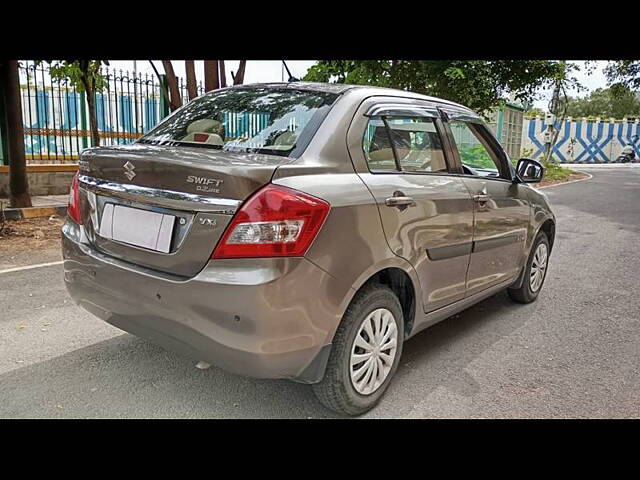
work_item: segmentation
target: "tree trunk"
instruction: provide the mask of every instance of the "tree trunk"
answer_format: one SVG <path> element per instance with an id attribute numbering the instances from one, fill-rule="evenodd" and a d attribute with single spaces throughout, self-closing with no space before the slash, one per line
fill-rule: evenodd
<path id="1" fill-rule="evenodd" d="M 87 91 L 87 98 L 89 118 L 90 127 L 92 136 L 92 140 L 93 146 L 100 146 L 100 140 L 97 121 L 96 113 L 95 96 L 95 92 L 93 88 Z"/>
<path id="2" fill-rule="evenodd" d="M 224 60 L 220 60 L 219 63 L 219 68 L 220 72 L 219 76 L 220 80 L 220 88 L 224 88 L 227 86 L 226 83 L 226 77 L 225 64 Z"/>
<path id="3" fill-rule="evenodd" d="M 92 146 L 100 146 L 100 141 L 96 114 L 95 95 L 95 88 L 88 78 L 89 73 L 85 71 L 82 80 L 85 90 L 88 108 L 89 120 L 92 142 Z"/>
<path id="4" fill-rule="evenodd" d="M 219 88 L 218 71 L 218 60 L 204 60 L 205 86 L 205 92 L 218 89 Z"/>
<path id="5" fill-rule="evenodd" d="M 186 60 L 185 63 L 186 77 L 188 97 L 190 101 L 198 96 L 197 89 L 196 77 L 194 61 L 192 60 Z"/>
<path id="6" fill-rule="evenodd" d="M 158 71 L 153 62 L 153 61 L 149 60 L 149 62 L 153 69 L 155 73 L 158 80 L 158 84 L 162 91 L 162 92 L 168 101 L 170 97 L 169 92 L 166 87 Z"/>
<path id="7" fill-rule="evenodd" d="M 246 64 L 246 60 L 241 60 L 239 64 L 239 66 L 234 78 L 234 85 L 239 85 L 243 83 L 244 79 L 245 70 Z"/>
<path id="8" fill-rule="evenodd" d="M 9 159 L 9 170 L 10 206 L 15 208 L 32 207 L 28 186 L 28 181 L 26 169 L 26 160 L 24 146 L 24 133 L 22 117 L 21 94 L 19 80 L 18 61 L 4 61 L 0 66 L 0 94 L 4 93 L 6 119 L 0 119 L 5 122 L 7 134 L 7 148 Z"/>
<path id="9" fill-rule="evenodd" d="M 175 74 L 170 60 L 162 60 L 163 67 L 167 78 L 167 82 L 170 95 L 169 104 L 171 111 L 175 111 L 182 106 L 182 101 L 179 90 L 177 78 Z"/>

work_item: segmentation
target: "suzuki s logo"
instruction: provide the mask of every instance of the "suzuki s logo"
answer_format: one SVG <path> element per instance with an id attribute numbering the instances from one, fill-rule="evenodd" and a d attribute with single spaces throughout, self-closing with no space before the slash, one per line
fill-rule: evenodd
<path id="1" fill-rule="evenodd" d="M 135 170 L 135 166 L 129 161 L 128 161 L 122 166 L 125 170 L 124 175 L 131 181 L 136 175 L 137 174 L 133 171 Z"/>
<path id="2" fill-rule="evenodd" d="M 190 175 L 186 177 L 187 183 L 192 183 L 196 185 L 196 190 L 198 191 L 212 193 L 220 193 L 219 188 L 223 181 L 223 180 L 207 177 L 203 177 Z"/>

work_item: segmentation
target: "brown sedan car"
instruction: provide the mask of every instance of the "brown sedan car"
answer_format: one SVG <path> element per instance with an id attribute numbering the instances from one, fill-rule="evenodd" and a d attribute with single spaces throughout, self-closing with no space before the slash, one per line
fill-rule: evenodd
<path id="1" fill-rule="evenodd" d="M 456 103 L 403 91 L 358 86 L 298 83 L 241 85 L 208 93 L 188 103 L 132 145 L 88 149 L 82 154 L 79 173 L 73 183 L 68 218 L 63 228 L 64 278 L 72 297 L 86 310 L 122 329 L 233 372 L 263 378 L 287 378 L 312 385 L 323 405 L 346 414 L 359 414 L 373 407 L 384 393 L 398 366 L 404 341 L 429 326 L 505 288 L 516 302 L 534 302 L 543 284 L 555 231 L 555 218 L 544 195 L 526 183 L 540 181 L 544 169 L 534 160 L 521 159 L 515 168 L 479 115 Z"/>

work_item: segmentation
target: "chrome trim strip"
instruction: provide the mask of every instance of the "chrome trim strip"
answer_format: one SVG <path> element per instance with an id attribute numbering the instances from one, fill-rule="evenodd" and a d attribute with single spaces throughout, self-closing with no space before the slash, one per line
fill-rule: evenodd
<path id="1" fill-rule="evenodd" d="M 184 210 L 208 212 L 231 215 L 235 213 L 242 201 L 222 198 L 209 197 L 190 193 L 159 189 L 155 188 L 114 182 L 99 179 L 85 175 L 80 175 L 78 179 L 82 187 L 90 191 L 102 193 L 115 197 L 163 207 Z"/>
<path id="2" fill-rule="evenodd" d="M 377 116 L 397 116 L 420 117 L 438 118 L 438 110 L 434 107 L 412 104 L 403 104 L 381 103 L 372 105 L 364 115 L 368 117 Z"/>
<path id="3" fill-rule="evenodd" d="M 448 117 L 448 121 L 455 120 L 464 121 L 468 121 L 473 123 L 477 123 L 484 124 L 483 119 L 478 115 L 473 112 L 469 112 L 446 105 L 442 105 L 444 106 L 439 107 Z"/>
<path id="4" fill-rule="evenodd" d="M 524 234 L 508 234 L 496 238 L 492 238 L 474 241 L 473 244 L 473 248 L 471 253 L 475 253 L 484 251 L 496 248 L 499 248 L 512 243 L 524 242 L 525 238 Z"/>

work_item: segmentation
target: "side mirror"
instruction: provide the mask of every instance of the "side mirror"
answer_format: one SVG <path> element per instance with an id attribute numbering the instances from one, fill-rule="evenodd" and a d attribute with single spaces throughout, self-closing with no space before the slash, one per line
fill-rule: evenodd
<path id="1" fill-rule="evenodd" d="M 518 161 L 516 169 L 518 176 L 523 182 L 530 183 L 538 183 L 543 179 L 544 175 L 544 168 L 538 161 L 531 159 L 526 158 L 522 158 Z"/>

